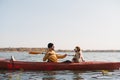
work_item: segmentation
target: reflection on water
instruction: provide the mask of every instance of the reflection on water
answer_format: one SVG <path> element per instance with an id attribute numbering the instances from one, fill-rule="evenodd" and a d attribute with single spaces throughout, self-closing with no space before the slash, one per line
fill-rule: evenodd
<path id="1" fill-rule="evenodd" d="M 87 71 L 83 72 L 79 71 L 0 71 L 0 80 L 119 80 L 120 78 L 120 71 L 109 71 L 107 75 L 103 75 L 101 71 Z"/>
<path id="2" fill-rule="evenodd" d="M 108 71 L 103 70 L 99 71 L 71 71 L 67 70 L 63 71 L 26 71 L 22 70 L 18 71 L 14 71 L 0 70 L 0 80 L 120 80 L 120 70 Z M 87 52 L 89 53 L 83 53 L 83 55 L 86 61 L 94 61 L 92 60 L 97 61 L 120 61 L 120 53 L 97 53 L 93 52 L 95 53 Z M 11 55 L 14 55 L 17 60 L 30 61 L 35 61 L 39 62 L 43 60 L 42 59 L 44 55 L 45 54 L 42 54 L 32 55 L 25 52 L 23 53 L 18 52 L 20 53 L 12 52 L 13 53 L 0 52 L 0 57 L 9 58 L 10 58 Z M 66 53 L 70 55 L 71 56 L 68 56 L 64 59 L 59 61 L 63 61 L 72 59 L 73 55 L 73 53 Z"/>
<path id="3" fill-rule="evenodd" d="M 73 71 L 73 76 L 74 74 L 73 79 L 74 80 L 84 80 L 81 75 L 82 75 L 82 72 L 80 71 Z"/>
<path id="4" fill-rule="evenodd" d="M 43 72 L 45 73 L 42 79 L 43 80 L 56 80 L 55 76 L 53 76 L 57 74 L 56 73 L 55 71 L 46 71 L 48 72 Z"/>

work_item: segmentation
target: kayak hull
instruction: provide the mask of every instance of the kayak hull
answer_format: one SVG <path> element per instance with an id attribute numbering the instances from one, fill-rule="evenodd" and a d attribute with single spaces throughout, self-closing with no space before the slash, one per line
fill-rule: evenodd
<path id="1" fill-rule="evenodd" d="M 0 69 L 5 70 L 22 70 L 20 69 L 25 70 L 35 70 L 46 71 L 61 70 L 85 70 L 83 71 L 88 70 L 119 70 L 120 66 L 120 62 L 107 62 L 91 61 L 87 62 L 75 63 L 56 63 L 40 62 L 33 62 L 17 61 L 1 60 L 0 61 Z"/>

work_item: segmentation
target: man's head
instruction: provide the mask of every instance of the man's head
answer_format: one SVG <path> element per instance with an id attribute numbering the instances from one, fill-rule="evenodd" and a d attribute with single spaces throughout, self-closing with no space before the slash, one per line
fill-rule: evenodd
<path id="1" fill-rule="evenodd" d="M 52 43 L 48 43 L 48 48 L 54 50 L 54 44 Z"/>

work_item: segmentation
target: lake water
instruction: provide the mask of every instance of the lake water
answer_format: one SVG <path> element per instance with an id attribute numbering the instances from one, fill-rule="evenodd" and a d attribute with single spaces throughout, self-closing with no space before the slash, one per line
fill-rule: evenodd
<path id="1" fill-rule="evenodd" d="M 12 71 L 4 70 L 0 70 L 0 80 L 120 80 L 120 70 L 106 71 L 105 70 L 106 74 L 105 73 L 103 76 L 102 71 L 71 71 L 67 70 L 61 71 L 26 71 L 22 70 Z M 120 61 L 120 52 L 83 52 L 83 55 L 86 61 L 112 61 L 117 62 L 115 61 Z M 29 54 L 26 52 L 0 52 L 0 57 L 2 57 L 10 59 L 10 55 L 11 57 L 12 55 L 18 60 L 26 61 L 41 62 L 44 55 L 45 54 L 40 54 L 32 55 L 34 54 Z M 60 62 L 63 61 L 67 60 L 71 60 L 73 56 L 71 56 L 75 53 L 71 52 L 66 52 L 66 54 L 68 54 L 69 55 L 65 58 L 61 60 L 59 60 Z M 65 53 L 60 52 L 58 53 L 63 54 Z"/>

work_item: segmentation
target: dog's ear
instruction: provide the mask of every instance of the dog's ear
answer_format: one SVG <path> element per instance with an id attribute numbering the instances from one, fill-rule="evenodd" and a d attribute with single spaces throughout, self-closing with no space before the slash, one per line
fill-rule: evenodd
<path id="1" fill-rule="evenodd" d="M 80 51 L 80 47 L 76 46 L 78 47 L 76 47 L 77 51 Z"/>

